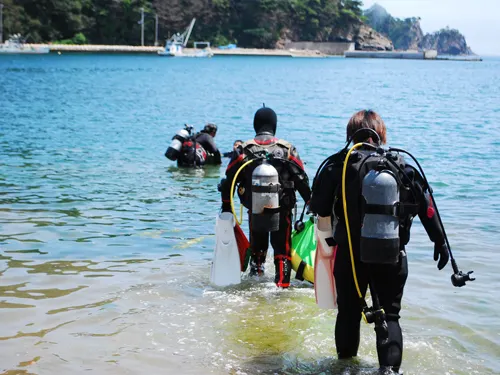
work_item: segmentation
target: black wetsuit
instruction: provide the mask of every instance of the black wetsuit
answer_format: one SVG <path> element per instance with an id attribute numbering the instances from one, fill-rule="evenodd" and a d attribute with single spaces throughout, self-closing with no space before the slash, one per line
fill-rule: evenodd
<path id="1" fill-rule="evenodd" d="M 438 245 L 444 244 L 444 236 L 427 191 L 427 187 L 418 171 L 410 165 L 402 164 L 407 177 L 401 176 L 406 183 L 410 179 L 414 188 L 409 191 L 402 189 L 400 195 L 401 202 L 413 206 L 414 212 L 400 219 L 399 233 L 401 249 L 398 264 L 365 264 L 360 261 L 360 241 L 362 220 L 359 207 L 360 197 L 361 179 L 368 171 L 368 164 L 363 165 L 360 161 L 358 170 L 348 167 L 346 177 L 346 187 L 348 212 L 356 272 L 360 290 L 364 298 L 370 278 L 380 303 L 385 312 L 388 329 L 388 343 L 383 344 L 377 331 L 377 351 L 380 365 L 392 367 L 397 372 L 402 361 L 403 339 L 399 322 L 402 296 L 408 273 L 408 267 L 405 246 L 409 241 L 411 224 L 414 216 L 418 215 L 431 240 Z M 341 188 L 344 153 L 331 162 L 326 164 L 314 184 L 310 206 L 310 210 L 321 217 L 335 216 L 337 222 L 333 237 L 338 246 L 335 259 L 334 272 L 337 294 L 338 312 L 335 329 L 335 338 L 338 358 L 349 358 L 357 355 L 360 337 L 360 323 L 362 307 L 354 282 L 342 201 L 342 192 Z M 363 158 L 369 151 L 354 152 L 350 159 Z"/>
<path id="2" fill-rule="evenodd" d="M 215 143 L 214 137 L 209 134 L 204 132 L 201 132 L 196 135 L 196 142 L 200 144 L 204 149 L 207 153 L 207 157 L 206 164 L 220 164 L 222 163 L 221 159 L 221 155 Z"/>
<path id="3" fill-rule="evenodd" d="M 279 230 L 272 232 L 259 232 L 252 230 L 251 213 L 251 196 L 252 172 L 260 163 L 254 162 L 246 167 L 239 175 L 237 182 L 239 199 L 249 211 L 250 225 L 250 240 L 252 252 L 251 257 L 251 274 L 258 275 L 262 274 L 264 270 L 263 265 L 265 261 L 269 244 L 269 238 L 274 251 L 275 275 L 275 282 L 277 286 L 285 288 L 289 286 L 291 273 L 291 252 L 292 212 L 296 202 L 295 191 L 299 192 L 306 203 L 310 198 L 310 190 L 308 178 L 305 172 L 297 151 L 294 146 L 285 141 L 276 139 L 272 132 L 263 131 L 257 134 L 255 139 L 247 141 L 237 149 L 226 170 L 226 177 L 221 183 L 222 207 L 223 211 L 230 211 L 230 187 L 236 173 L 241 166 L 247 161 L 254 158 L 254 153 L 264 149 L 271 154 L 283 160 L 274 159 L 269 162 L 277 169 L 283 189 L 280 194 L 280 209 Z"/>

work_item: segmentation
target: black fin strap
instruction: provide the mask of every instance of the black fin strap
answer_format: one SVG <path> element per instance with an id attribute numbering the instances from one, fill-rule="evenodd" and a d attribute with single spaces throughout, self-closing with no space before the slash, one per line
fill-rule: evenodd
<path id="1" fill-rule="evenodd" d="M 305 268 L 307 264 L 303 261 L 301 260 L 300 264 L 296 272 L 296 274 L 295 278 L 301 281 L 304 281 L 304 279 L 303 275 Z"/>

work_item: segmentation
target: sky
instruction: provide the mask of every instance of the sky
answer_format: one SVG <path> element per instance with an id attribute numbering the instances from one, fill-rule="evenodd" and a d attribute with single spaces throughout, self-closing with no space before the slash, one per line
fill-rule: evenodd
<path id="1" fill-rule="evenodd" d="M 367 9 L 376 3 L 382 6 L 394 17 L 400 18 L 415 17 L 421 17 L 421 26 L 424 33 L 428 33 L 436 31 L 447 26 L 458 30 L 465 36 L 467 43 L 476 54 L 483 55 L 500 55 L 500 0 L 363 0 L 363 9 Z"/>

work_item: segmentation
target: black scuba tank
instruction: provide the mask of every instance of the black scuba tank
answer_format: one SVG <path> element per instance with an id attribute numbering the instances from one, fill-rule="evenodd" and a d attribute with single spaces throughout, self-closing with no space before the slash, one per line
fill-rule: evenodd
<path id="1" fill-rule="evenodd" d="M 363 179 L 362 184 L 362 194 L 364 202 L 363 207 L 364 214 L 361 232 L 360 253 L 361 261 L 365 263 L 378 264 L 397 264 L 399 257 L 400 247 L 398 210 L 400 205 L 399 198 L 399 183 L 393 171 L 388 169 L 377 168 L 369 171 Z"/>

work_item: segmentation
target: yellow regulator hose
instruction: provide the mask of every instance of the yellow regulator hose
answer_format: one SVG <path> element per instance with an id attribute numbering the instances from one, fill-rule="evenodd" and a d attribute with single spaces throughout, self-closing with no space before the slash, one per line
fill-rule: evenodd
<path id="1" fill-rule="evenodd" d="M 360 290 L 357 278 L 354 260 L 353 250 L 350 229 L 349 221 L 348 216 L 346 196 L 346 186 L 345 179 L 346 177 L 347 163 L 352 151 L 364 145 L 361 143 L 357 143 L 349 150 L 344 161 L 342 175 L 342 195 L 344 211 L 344 214 L 346 226 L 348 241 L 350 253 L 352 269 L 355 285 L 358 294 L 361 300 L 363 298 L 362 294 Z"/>
<path id="2" fill-rule="evenodd" d="M 252 162 L 257 159 L 253 159 L 244 163 L 237 171 L 235 175 L 231 184 L 230 197 L 230 203 L 232 212 L 238 225 L 242 225 L 241 224 L 243 220 L 243 206 L 241 206 L 240 213 L 240 220 L 238 221 L 234 206 L 234 190 L 236 181 L 239 174 L 246 166 L 252 163 Z"/>

